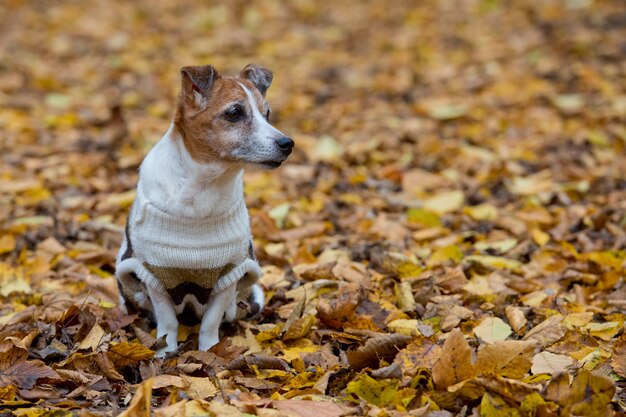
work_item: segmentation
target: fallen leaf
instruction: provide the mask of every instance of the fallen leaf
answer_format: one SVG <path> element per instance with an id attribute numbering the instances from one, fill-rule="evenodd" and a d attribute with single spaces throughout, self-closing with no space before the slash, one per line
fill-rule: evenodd
<path id="1" fill-rule="evenodd" d="M 545 351 L 544 352 L 540 352 L 533 357 L 531 372 L 536 375 L 542 373 L 550 374 L 550 375 L 566 371 L 570 366 L 574 364 L 574 360 L 566 355 L 555 354 Z"/>
<path id="2" fill-rule="evenodd" d="M 522 336 L 526 333 L 527 327 L 527 320 L 523 312 L 520 308 L 513 306 L 507 306 L 505 309 L 505 314 L 510 326 L 517 335 Z"/>
<path id="3" fill-rule="evenodd" d="M 347 357 L 350 364 L 353 368 L 358 370 L 370 365 L 374 364 L 379 360 L 394 355 L 413 338 L 413 337 L 398 333 L 386 334 L 376 337 L 367 340 L 365 344 L 357 349 L 347 352 Z"/>
<path id="4" fill-rule="evenodd" d="M 477 373 L 485 375 L 493 374 L 508 378 L 522 379 L 531 367 L 532 359 L 536 344 L 534 341 L 508 341 L 497 341 L 490 345 L 486 345 L 478 351 L 477 357 L 475 365 Z"/>
<path id="5" fill-rule="evenodd" d="M 474 334 L 487 343 L 493 343 L 497 341 L 504 340 L 512 334 L 511 327 L 498 317 L 488 317 L 481 322 L 481 324 L 474 328 Z"/>
<path id="6" fill-rule="evenodd" d="M 475 370 L 471 363 L 472 361 L 472 351 L 461 331 L 455 329 L 449 333 L 445 341 L 437 362 L 433 365 L 432 370 L 433 379 L 438 389 L 443 389 L 474 376 Z"/>
<path id="7" fill-rule="evenodd" d="M 563 316 L 557 314 L 548 318 L 534 327 L 524 336 L 523 340 L 535 340 L 543 347 L 547 347 L 561 339 L 565 334 L 567 330 L 561 323 L 563 320 Z"/>
<path id="8" fill-rule="evenodd" d="M 116 344 L 111 345 L 107 354 L 112 363 L 118 367 L 122 367 L 143 360 L 151 359 L 154 356 L 155 352 L 138 343 L 121 342 Z"/>
<path id="9" fill-rule="evenodd" d="M 152 387 L 153 380 L 149 378 L 139 385 L 127 409 L 120 413 L 118 417 L 142 417 L 149 416 L 151 411 Z"/>

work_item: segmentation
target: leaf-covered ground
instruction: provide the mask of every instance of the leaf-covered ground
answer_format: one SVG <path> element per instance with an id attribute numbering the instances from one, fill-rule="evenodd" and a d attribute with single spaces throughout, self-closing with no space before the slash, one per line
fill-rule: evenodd
<path id="1" fill-rule="evenodd" d="M 111 415 L 142 416 L 152 407 L 155 416 L 331 416 L 367 414 L 373 416 L 599 416 L 620 415 L 626 400 L 626 284 L 626 6 L 622 0 L 291 1 L 229 2 L 155 1 L 3 1 L 0 7 L 0 405 L 5 415 Z M 166 360 L 152 358 L 157 341 L 137 316 L 124 316 L 117 307 L 114 260 L 143 156 L 169 126 L 182 65 L 210 63 L 233 74 L 250 61 L 272 68 L 276 79 L 268 94 L 275 125 L 295 138 L 298 146 L 289 164 L 274 172 L 251 172 L 246 175 L 246 192 L 268 303 L 259 319 L 223 327 L 223 341 L 210 352 L 197 352 L 193 328 L 181 329 L 181 351 Z"/>

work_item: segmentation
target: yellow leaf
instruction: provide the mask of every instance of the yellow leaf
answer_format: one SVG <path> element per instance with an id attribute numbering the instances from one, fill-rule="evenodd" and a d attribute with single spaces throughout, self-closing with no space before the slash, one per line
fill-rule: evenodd
<path id="1" fill-rule="evenodd" d="M 519 240 L 512 238 L 491 242 L 484 242 L 486 241 L 479 242 L 474 245 L 474 248 L 482 252 L 495 251 L 500 254 L 506 253 L 512 249 L 517 245 L 518 241 Z"/>
<path id="2" fill-rule="evenodd" d="M 416 375 L 420 368 L 430 369 L 440 360 L 441 350 L 442 348 L 430 339 L 423 337 L 418 337 L 405 348 L 399 351 L 394 360 L 394 363 L 397 363 L 401 367 L 403 374 L 411 377 Z"/>
<path id="3" fill-rule="evenodd" d="M 335 139 L 328 135 L 324 135 L 320 137 L 316 147 L 312 156 L 314 160 L 321 161 L 326 161 L 330 162 L 334 161 L 338 159 L 342 156 L 344 151 L 342 145 L 338 143 Z"/>
<path id="4" fill-rule="evenodd" d="M 415 396 L 415 390 L 398 390 L 399 380 L 386 379 L 378 381 L 365 374 L 361 374 L 356 379 L 348 383 L 346 390 L 347 394 L 353 394 L 371 404 L 382 407 L 390 405 L 407 405 Z"/>
<path id="5" fill-rule="evenodd" d="M 503 340 L 510 336 L 512 333 L 511 327 L 501 319 L 496 317 L 488 317 L 481 322 L 481 324 L 474 328 L 474 334 L 487 343 L 493 343 L 497 341 Z"/>
<path id="6" fill-rule="evenodd" d="M 13 293 L 19 293 L 30 294 L 32 291 L 31 287 L 28 281 L 27 281 L 21 268 L 13 268 L 4 263 L 0 263 L 0 295 L 6 297 Z"/>
<path id="7" fill-rule="evenodd" d="M 122 343 L 112 344 L 109 349 L 108 354 L 109 359 L 119 368 L 128 365 L 144 360 L 152 358 L 154 356 L 155 352 L 138 343 L 120 342 Z"/>
<path id="8" fill-rule="evenodd" d="M 135 394 L 128 408 L 121 413 L 120 413 L 118 417 L 145 417 L 150 415 L 151 407 L 152 386 L 153 380 L 149 378 L 139 385 Z"/>
<path id="9" fill-rule="evenodd" d="M 0 401 L 13 401 L 18 392 L 17 388 L 13 385 L 6 385 L 1 387 L 0 388 Z"/>
<path id="10" fill-rule="evenodd" d="M 517 409 L 509 406 L 501 397 L 497 396 L 493 396 L 487 392 L 483 396 L 480 406 L 480 417 L 519 417 L 520 415 Z"/>
<path id="11" fill-rule="evenodd" d="M 408 281 L 403 281 L 394 285 L 394 293 L 396 297 L 397 303 L 398 308 L 404 312 L 414 311 L 415 307 L 415 300 L 412 291 L 411 285 Z"/>
<path id="12" fill-rule="evenodd" d="M 6 253 L 10 252 L 14 250 L 16 246 L 16 241 L 15 237 L 11 234 L 2 234 L 0 237 L 0 255 Z"/>
<path id="13" fill-rule="evenodd" d="M 590 323 L 583 327 L 583 329 L 588 331 L 590 335 L 594 336 L 606 341 L 610 341 L 620 330 L 621 327 L 619 322 L 611 321 L 613 322 L 599 323 Z"/>
<path id="14" fill-rule="evenodd" d="M 291 208 L 291 204 L 286 203 L 274 207 L 268 211 L 268 216 L 272 218 L 278 228 L 283 228 L 285 224 L 285 221 L 289 212 Z"/>
<path id="15" fill-rule="evenodd" d="M 391 331 L 399 333 L 410 336 L 422 336 L 418 328 L 419 322 L 415 319 L 398 319 L 392 321 L 387 324 L 387 326 Z"/>
<path id="16" fill-rule="evenodd" d="M 475 206 L 469 206 L 464 208 L 462 212 L 466 213 L 475 220 L 480 221 L 493 221 L 497 219 L 498 213 L 498 208 L 493 205 L 489 204 L 482 204 Z"/>
<path id="17" fill-rule="evenodd" d="M 450 245 L 442 248 L 437 249 L 428 260 L 428 265 L 431 266 L 442 264 L 448 262 L 456 263 L 460 262 L 463 257 L 463 254 L 458 246 L 454 245 Z"/>
<path id="18" fill-rule="evenodd" d="M 536 243 L 540 246 L 544 246 L 546 244 L 550 241 L 550 235 L 537 228 L 533 228 L 531 232 L 532 237 L 535 242 Z"/>
<path id="19" fill-rule="evenodd" d="M 465 257 L 464 261 L 469 262 L 476 262 L 489 267 L 497 269 L 519 269 L 523 265 L 519 261 L 507 258 L 495 256 L 481 255 L 473 255 Z"/>
<path id="20" fill-rule="evenodd" d="M 572 329 L 576 327 L 580 327 L 584 326 L 590 322 L 593 318 L 593 312 L 583 312 L 581 313 L 574 313 L 566 315 L 562 323 L 565 326 L 569 329 Z"/>
<path id="21" fill-rule="evenodd" d="M 441 222 L 439 216 L 435 212 L 427 210 L 420 208 L 410 208 L 406 214 L 407 220 L 409 223 L 418 224 L 427 227 L 441 227 Z"/>
<path id="22" fill-rule="evenodd" d="M 553 353 L 546 351 L 541 351 L 533 357 L 533 361 L 531 371 L 534 375 L 544 373 L 552 375 L 561 372 L 565 372 L 570 366 L 574 364 L 574 360 L 570 357 L 566 355 L 553 354 Z"/>
<path id="23" fill-rule="evenodd" d="M 93 351 L 95 351 L 100 343 L 102 342 L 105 333 L 101 326 L 97 322 L 91 329 L 90 331 L 80 343 L 78 347 L 79 350 L 86 349 Z"/>
<path id="24" fill-rule="evenodd" d="M 291 340 L 301 338 L 307 336 L 311 328 L 316 322 L 315 316 L 309 314 L 294 321 L 288 329 L 283 336 L 283 340 Z"/>
<path id="25" fill-rule="evenodd" d="M 423 208 L 438 214 L 443 214 L 453 212 L 459 209 L 463 206 L 465 200 L 464 193 L 460 190 L 455 190 L 451 191 L 443 192 L 423 201 Z"/>
<path id="26" fill-rule="evenodd" d="M 282 331 L 283 325 L 284 324 L 280 323 L 276 325 L 275 325 L 269 329 L 260 332 L 256 335 L 256 339 L 260 342 L 262 342 L 272 340 L 277 338 L 281 335 Z"/>
<path id="27" fill-rule="evenodd" d="M 571 387 L 571 392 L 562 415 L 597 416 L 609 415 L 609 404 L 615 392 L 616 388 L 613 382 L 608 378 L 598 375 L 591 374 L 587 371 L 582 371 L 575 377 Z"/>

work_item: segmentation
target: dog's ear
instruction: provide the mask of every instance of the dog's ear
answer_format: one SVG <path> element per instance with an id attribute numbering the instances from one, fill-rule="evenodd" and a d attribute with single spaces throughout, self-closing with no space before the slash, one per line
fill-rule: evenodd
<path id="1" fill-rule="evenodd" d="M 187 101 L 198 108 L 204 108 L 208 103 L 209 98 L 215 82 L 220 76 L 216 69 L 210 65 L 204 66 L 188 66 L 181 68 L 181 75 L 182 83 L 181 92 L 183 99 Z"/>
<path id="2" fill-rule="evenodd" d="M 272 72 L 266 69 L 261 67 L 254 64 L 248 64 L 240 73 L 240 77 L 248 80 L 252 82 L 259 91 L 263 97 L 265 95 L 267 90 L 270 86 L 272 82 L 273 78 Z"/>

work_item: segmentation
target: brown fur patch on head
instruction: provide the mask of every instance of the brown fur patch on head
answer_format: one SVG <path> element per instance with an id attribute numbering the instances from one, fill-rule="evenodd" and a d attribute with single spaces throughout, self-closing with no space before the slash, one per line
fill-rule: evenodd
<path id="1" fill-rule="evenodd" d="M 241 85 L 245 86 L 253 95 L 256 106 L 263 116 L 267 113 L 268 105 L 263 96 L 250 80 L 237 77 L 226 77 L 218 76 L 213 79 L 207 91 L 199 90 L 190 78 L 183 75 L 183 84 L 178 100 L 174 123 L 176 129 L 179 133 L 187 150 L 195 161 L 202 163 L 214 162 L 220 160 L 233 163 L 237 161 L 230 157 L 230 152 L 237 144 L 237 139 L 244 138 L 251 128 L 251 120 L 247 124 L 245 120 L 237 124 L 230 122 L 224 115 L 225 108 L 234 103 L 239 103 L 250 113 L 248 97 Z"/>

